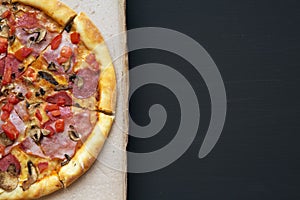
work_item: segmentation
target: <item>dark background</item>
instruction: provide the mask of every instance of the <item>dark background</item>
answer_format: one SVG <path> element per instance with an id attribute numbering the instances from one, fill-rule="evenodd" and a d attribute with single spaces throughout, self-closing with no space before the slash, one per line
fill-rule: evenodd
<path id="1" fill-rule="evenodd" d="M 191 0 L 127 0 L 127 25 L 128 29 L 151 26 L 169 28 L 183 33 L 193 38 L 205 48 L 218 66 L 224 80 L 228 99 L 228 109 L 226 123 L 220 139 L 211 153 L 204 159 L 198 159 L 198 153 L 209 123 L 210 111 L 210 102 L 208 93 L 204 82 L 189 63 L 177 56 L 170 53 L 157 50 L 139 50 L 129 54 L 130 68 L 146 63 L 155 62 L 169 65 L 183 74 L 193 87 L 198 96 L 202 117 L 198 134 L 192 145 L 184 155 L 170 166 L 155 172 L 140 174 L 128 174 L 128 200 L 177 199 L 224 199 L 228 200 L 243 199 L 300 199 L 300 151 L 299 147 L 300 137 L 300 96 L 299 91 L 300 77 L 300 2 L 295 0 L 278 1 L 256 0 L 211 0 L 207 1 Z M 169 142 L 176 133 L 179 124 L 180 106 L 174 94 L 166 88 L 156 85 L 146 85 L 135 92 L 130 101 L 130 113 L 135 122 L 145 126 L 149 121 L 147 113 L 149 106 L 158 103 L 164 105 L 168 113 L 168 122 L 159 134 L 149 139 L 141 139 L 130 137 L 128 150 L 138 152 L 148 152 L 162 147 Z"/>

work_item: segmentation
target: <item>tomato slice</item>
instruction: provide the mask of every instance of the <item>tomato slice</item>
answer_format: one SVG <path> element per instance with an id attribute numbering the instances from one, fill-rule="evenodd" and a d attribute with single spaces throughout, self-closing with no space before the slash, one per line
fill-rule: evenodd
<path id="1" fill-rule="evenodd" d="M 19 132 L 14 125 L 9 119 L 5 124 L 2 125 L 2 128 L 4 132 L 10 140 L 14 140 L 18 138 L 19 134 Z"/>
<path id="2" fill-rule="evenodd" d="M 55 124 L 55 128 L 57 133 L 63 132 L 64 130 L 64 120 L 62 119 L 60 119 L 56 121 Z"/>
<path id="3" fill-rule="evenodd" d="M 71 47 L 65 46 L 61 49 L 60 55 L 63 57 L 68 58 L 70 58 L 72 55 L 72 51 Z"/>
<path id="4" fill-rule="evenodd" d="M 56 50 L 59 46 L 61 43 L 62 39 L 62 35 L 60 34 L 56 36 L 51 42 L 51 48 L 52 50 Z"/>
<path id="5" fill-rule="evenodd" d="M 33 50 L 32 48 L 22 47 L 22 48 L 18 50 L 15 52 L 15 56 L 17 59 L 18 60 L 21 62 L 31 54 Z"/>
<path id="6" fill-rule="evenodd" d="M 0 53 L 6 53 L 7 51 L 8 46 L 8 42 L 7 39 L 0 37 Z"/>
<path id="7" fill-rule="evenodd" d="M 37 167 L 38 167 L 40 173 L 41 173 L 48 168 L 48 162 L 42 162 L 38 163 Z"/>
<path id="8" fill-rule="evenodd" d="M 23 76 L 28 77 L 32 79 L 35 79 L 36 74 L 34 70 L 35 69 L 33 69 L 30 67 L 28 67 L 26 71 L 25 71 Z"/>
<path id="9" fill-rule="evenodd" d="M 2 111 L 6 111 L 10 113 L 13 109 L 14 107 L 14 105 L 10 103 L 7 103 L 2 107 Z"/>
<path id="10" fill-rule="evenodd" d="M 47 136 L 49 137 L 53 136 L 55 132 L 55 130 L 49 125 L 48 124 L 45 128 L 45 129 L 50 131 L 50 134 Z"/>
<path id="11" fill-rule="evenodd" d="M 10 115 L 10 112 L 6 111 L 3 111 L 1 116 L 1 120 L 4 121 L 8 120 Z"/>
<path id="12" fill-rule="evenodd" d="M 56 110 L 60 109 L 59 108 L 58 105 L 54 104 L 47 104 L 45 108 L 45 111 L 50 112 Z"/>
<path id="13" fill-rule="evenodd" d="M 1 18 L 5 18 L 6 19 L 10 17 L 11 15 L 11 11 L 10 10 L 6 10 L 1 16 Z"/>
<path id="14" fill-rule="evenodd" d="M 0 142 L 0 153 L 1 157 L 4 156 L 5 152 L 5 148 L 7 148 L 2 144 Z"/>
<path id="15" fill-rule="evenodd" d="M 80 34 L 77 32 L 73 32 L 72 34 L 71 32 L 70 38 L 72 43 L 74 44 L 78 44 L 80 41 Z"/>
<path id="16" fill-rule="evenodd" d="M 60 110 L 55 110 L 51 112 L 51 115 L 55 117 L 57 117 L 61 115 L 61 114 Z"/>
<path id="17" fill-rule="evenodd" d="M 60 65 L 68 61 L 68 58 L 64 57 L 60 57 L 56 59 L 59 65 Z"/>
<path id="18" fill-rule="evenodd" d="M 16 95 L 9 95 L 8 98 L 8 102 L 14 104 L 15 105 L 19 103 L 20 101 L 17 97 Z"/>
<path id="19" fill-rule="evenodd" d="M 41 113 L 39 109 L 37 109 L 35 115 L 39 121 L 42 121 L 42 117 Z"/>
<path id="20" fill-rule="evenodd" d="M 12 77 L 11 78 L 12 74 L 12 68 L 9 64 L 7 67 L 6 65 L 4 72 L 2 82 L 3 85 L 9 85 L 7 84 L 11 83 Z"/>

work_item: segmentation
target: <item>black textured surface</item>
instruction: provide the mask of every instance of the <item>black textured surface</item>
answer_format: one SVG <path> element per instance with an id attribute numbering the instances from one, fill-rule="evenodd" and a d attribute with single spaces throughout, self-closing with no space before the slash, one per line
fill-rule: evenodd
<path id="1" fill-rule="evenodd" d="M 130 68 L 153 61 L 169 65 L 181 72 L 190 82 L 198 96 L 201 96 L 200 105 L 202 117 L 198 134 L 192 145 L 184 155 L 170 166 L 155 172 L 140 174 L 128 174 L 128 200 L 147 200 L 158 199 L 162 200 L 177 199 L 227 199 L 300 199 L 299 187 L 300 169 L 300 151 L 299 147 L 300 135 L 300 94 L 299 90 L 300 80 L 300 66 L 299 62 L 300 44 L 300 2 L 295 0 L 280 1 L 254 0 L 229 0 L 225 1 L 215 0 L 206 1 L 190 0 L 127 0 L 127 23 L 128 29 L 151 26 L 168 28 L 176 30 L 188 35 L 200 43 L 209 53 L 219 68 L 225 83 L 228 100 L 228 109 L 226 123 L 221 137 L 214 149 L 206 158 L 200 160 L 197 156 L 209 121 L 210 111 L 209 97 L 205 85 L 189 64 L 174 55 L 156 50 L 145 50 L 130 53 Z M 131 116 L 141 124 L 147 124 L 147 109 L 142 107 L 156 103 L 160 103 L 165 106 L 168 112 L 168 123 L 160 133 L 152 138 L 144 140 L 130 137 L 128 150 L 139 152 L 147 152 L 161 147 L 171 140 L 178 125 L 179 106 L 177 100 L 165 88 L 154 85 L 149 85 L 140 89 L 131 100 L 130 105 Z"/>

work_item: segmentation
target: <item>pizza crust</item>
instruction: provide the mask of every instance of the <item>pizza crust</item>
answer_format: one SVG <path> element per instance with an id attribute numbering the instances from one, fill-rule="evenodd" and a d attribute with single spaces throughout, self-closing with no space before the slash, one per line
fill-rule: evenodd
<path id="1" fill-rule="evenodd" d="M 114 118 L 113 116 L 109 116 L 101 113 L 99 113 L 99 120 L 96 125 L 94 129 L 90 135 L 84 143 L 84 144 L 76 153 L 69 163 L 61 168 L 58 175 L 65 187 L 69 186 L 72 183 L 89 169 L 96 159 L 103 146 L 104 143 L 110 131 Z"/>
<path id="2" fill-rule="evenodd" d="M 63 3 L 57 0 L 12 0 L 12 3 L 17 3 L 17 2 L 37 8 L 43 11 L 61 25 L 64 26 L 69 22 L 69 20 L 76 16 L 76 12 Z"/>
<path id="3" fill-rule="evenodd" d="M 88 17 L 83 13 L 79 13 L 77 17 L 74 20 L 74 27 L 77 32 L 80 33 L 81 39 L 88 49 L 92 51 L 96 55 L 96 59 L 101 65 L 101 71 L 99 83 L 100 102 L 98 106 L 98 109 L 107 113 L 112 114 L 115 112 L 116 96 L 116 78 L 114 66 L 110 56 L 109 51 L 101 34 L 98 29 Z"/>
<path id="4" fill-rule="evenodd" d="M 14 191 L 10 192 L 3 192 L 0 197 L 0 199 L 35 199 L 52 193 L 62 188 L 63 188 L 63 184 L 60 181 L 57 175 L 52 175 L 47 177 L 32 185 L 29 189 L 25 191 L 24 192 L 20 185 Z"/>

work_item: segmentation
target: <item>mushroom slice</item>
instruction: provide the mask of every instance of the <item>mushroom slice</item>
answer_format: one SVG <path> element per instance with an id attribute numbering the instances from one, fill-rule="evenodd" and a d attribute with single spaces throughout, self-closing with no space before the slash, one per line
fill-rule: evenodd
<path id="1" fill-rule="evenodd" d="M 10 45 L 13 45 L 14 41 L 15 41 L 16 37 L 15 35 L 12 35 L 8 37 L 8 41 Z"/>
<path id="2" fill-rule="evenodd" d="M 31 126 L 31 127 L 29 131 L 29 134 L 32 139 L 37 143 L 41 140 L 42 136 L 41 130 L 36 126 L 35 125 Z"/>
<path id="3" fill-rule="evenodd" d="M 37 181 L 38 177 L 38 172 L 36 168 L 32 162 L 33 161 L 29 161 L 27 162 L 28 172 L 28 179 L 22 183 L 22 187 L 24 191 L 29 189 L 31 185 Z"/>
<path id="4" fill-rule="evenodd" d="M 54 90 L 57 91 L 67 90 L 72 89 L 72 86 L 66 85 L 59 85 L 55 86 Z"/>
<path id="5" fill-rule="evenodd" d="M 62 66 L 65 72 L 68 72 L 71 67 L 71 57 L 67 62 L 63 63 Z"/>
<path id="6" fill-rule="evenodd" d="M 38 43 L 39 43 L 44 40 L 47 34 L 47 33 L 46 29 L 38 28 L 34 29 L 22 29 L 25 31 L 30 34 L 37 34 L 35 38 L 34 36 L 33 42 Z"/>
<path id="7" fill-rule="evenodd" d="M 55 63 L 51 62 L 48 66 L 47 69 L 50 71 L 57 71 L 57 69 Z"/>
<path id="8" fill-rule="evenodd" d="M 66 165 L 70 162 L 71 158 L 68 154 L 63 155 L 65 156 L 65 159 L 61 162 L 61 166 L 65 166 Z"/>
<path id="9" fill-rule="evenodd" d="M 47 31 L 44 29 L 39 29 L 39 32 L 37 32 L 38 34 L 35 40 L 36 43 L 39 43 L 44 40 L 47 34 Z"/>
<path id="10" fill-rule="evenodd" d="M 3 5 L 7 4 L 11 4 L 12 1 L 10 0 L 2 0 L 2 4 L 5 4 Z"/>
<path id="11" fill-rule="evenodd" d="M 3 172 L 4 171 L 0 171 L 0 188 L 8 192 L 10 192 L 17 188 L 19 181 L 18 182 L 18 177 L 9 171 Z"/>
<path id="12" fill-rule="evenodd" d="M 0 143 L 5 146 L 9 146 L 13 144 L 13 141 L 9 139 L 5 133 L 3 132 L 1 133 L 0 134 Z"/>
<path id="13" fill-rule="evenodd" d="M 0 23 L 0 36 L 3 37 L 8 38 L 9 34 L 9 27 L 6 20 L 1 20 Z"/>
<path id="14" fill-rule="evenodd" d="M 49 130 L 45 129 L 41 129 L 41 132 L 43 136 L 47 136 L 52 132 Z"/>
<path id="15" fill-rule="evenodd" d="M 76 131 L 74 126 L 72 125 L 69 126 L 70 129 L 68 130 L 68 134 L 71 140 L 75 141 L 76 142 L 80 140 L 80 136 L 77 131 Z"/>

